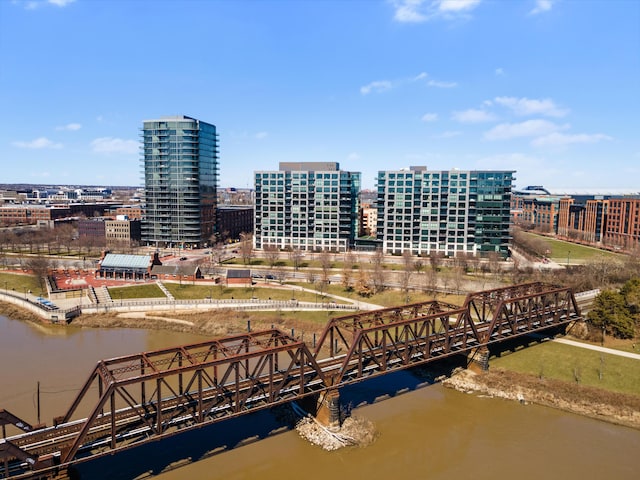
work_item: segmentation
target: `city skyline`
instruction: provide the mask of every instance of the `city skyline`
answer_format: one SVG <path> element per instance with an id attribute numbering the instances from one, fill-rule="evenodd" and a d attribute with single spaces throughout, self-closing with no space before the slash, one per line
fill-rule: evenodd
<path id="1" fill-rule="evenodd" d="M 253 187 L 253 171 L 275 169 L 279 162 L 339 162 L 345 170 L 362 172 L 362 188 L 373 188 L 377 172 L 424 164 L 431 170 L 515 170 L 515 186 L 538 184 L 557 189 L 637 189 L 640 155 L 636 116 L 640 102 L 640 3 L 621 0 L 592 2 L 539 0 L 500 2 L 481 0 L 421 0 L 361 2 L 187 1 L 182 2 L 54 0 L 23 1 L 0 2 L 0 99 L 5 113 L 0 131 L 1 183 L 113 185 L 142 185 L 140 127 L 144 120 L 175 114 L 193 116 L 215 125 L 220 135 L 220 187 Z"/>

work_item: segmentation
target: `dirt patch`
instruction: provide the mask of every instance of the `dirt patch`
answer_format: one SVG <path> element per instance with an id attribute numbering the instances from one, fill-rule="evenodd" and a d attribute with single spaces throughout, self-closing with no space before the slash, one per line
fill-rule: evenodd
<path id="1" fill-rule="evenodd" d="M 180 313 L 172 312 L 156 312 L 152 315 L 143 315 L 133 316 L 129 314 L 106 313 L 87 315 L 82 315 L 73 320 L 72 325 L 96 328 L 133 328 L 156 329 L 199 334 L 211 336 L 223 336 L 241 333 L 246 333 L 249 327 L 254 331 L 267 330 L 273 327 L 289 334 L 293 331 L 294 337 L 310 342 L 315 332 L 317 338 L 325 326 L 310 320 L 285 318 L 276 312 L 254 312 L 223 310 L 205 312 L 197 311 Z"/>
<path id="2" fill-rule="evenodd" d="M 476 393 L 518 401 L 523 404 L 532 403 L 543 405 L 633 428 L 640 429 L 640 397 L 632 395 L 612 392 L 596 388 L 509 371 L 495 369 L 478 375 L 468 370 L 462 370 L 442 382 L 446 386 L 467 393 Z"/>

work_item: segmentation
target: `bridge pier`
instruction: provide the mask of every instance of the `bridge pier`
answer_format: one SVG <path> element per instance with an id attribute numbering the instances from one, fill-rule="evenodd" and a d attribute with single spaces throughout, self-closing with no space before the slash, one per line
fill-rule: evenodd
<path id="1" fill-rule="evenodd" d="M 487 346 L 481 346 L 471 350 L 467 355 L 467 368 L 476 373 L 481 373 L 489 370 L 489 350 Z"/>
<path id="2" fill-rule="evenodd" d="M 341 423 L 340 414 L 340 398 L 338 388 L 327 390 L 327 391 L 320 395 L 318 402 L 316 414 L 316 420 L 323 425 L 328 427 L 331 429 L 338 429 Z"/>

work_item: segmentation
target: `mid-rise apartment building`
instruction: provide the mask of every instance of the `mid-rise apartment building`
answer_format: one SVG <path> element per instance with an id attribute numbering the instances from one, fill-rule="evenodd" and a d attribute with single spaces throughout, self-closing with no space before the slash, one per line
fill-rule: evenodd
<path id="1" fill-rule="evenodd" d="M 215 125 L 185 116 L 175 116 L 144 121 L 142 130 L 143 144 L 143 164 L 146 208 L 142 226 L 142 241 L 148 245 L 165 246 L 201 246 L 212 241 L 215 231 L 218 179 L 218 138 Z"/>
<path id="2" fill-rule="evenodd" d="M 609 204 L 607 220 L 604 235 L 603 242 L 608 245 L 619 247 L 623 249 L 637 249 L 640 245 L 640 197 L 634 198 L 614 198 L 609 200 Z"/>
<path id="3" fill-rule="evenodd" d="M 130 219 L 123 215 L 118 215 L 116 219 L 104 220 L 105 237 L 107 245 L 125 245 L 129 246 L 141 241 L 141 224 L 140 220 Z"/>
<path id="4" fill-rule="evenodd" d="M 254 207 L 247 205 L 226 205 L 217 207 L 217 229 L 219 234 L 219 238 L 222 242 L 229 240 L 239 240 L 242 234 L 249 234 L 253 232 L 254 222 Z"/>
<path id="5" fill-rule="evenodd" d="M 377 178 L 378 234 L 384 253 L 399 254 L 409 250 L 412 254 L 429 254 L 433 252 L 441 252 L 447 255 L 455 255 L 460 253 L 481 254 L 495 252 L 507 257 L 510 243 L 510 200 L 514 171 L 430 171 L 425 167 L 411 167 L 407 169 L 379 172 Z"/>
<path id="6" fill-rule="evenodd" d="M 366 236 L 377 237 L 377 222 L 378 212 L 376 207 L 369 204 L 365 204 L 367 205 L 362 205 L 359 211 L 359 236 Z"/>
<path id="7" fill-rule="evenodd" d="M 559 206 L 557 228 L 557 232 L 559 236 L 572 240 L 582 241 L 588 243 L 601 243 L 608 210 L 609 200 L 601 198 L 582 199 L 579 197 L 565 197 L 560 199 Z"/>
<path id="8" fill-rule="evenodd" d="M 281 162 L 277 171 L 255 171 L 255 212 L 254 245 L 259 250 L 270 244 L 280 249 L 293 248 L 309 251 L 344 251 L 353 246 L 358 230 L 358 194 L 361 182 L 361 173 L 340 170 L 339 164 L 334 162 Z"/>

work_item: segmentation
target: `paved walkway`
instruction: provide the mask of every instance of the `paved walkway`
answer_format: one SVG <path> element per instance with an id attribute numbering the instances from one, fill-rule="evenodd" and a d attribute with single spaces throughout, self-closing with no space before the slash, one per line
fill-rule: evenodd
<path id="1" fill-rule="evenodd" d="M 614 355 L 640 360 L 640 354 L 637 354 L 614 349 L 607 348 L 589 344 L 581 342 L 574 341 L 562 338 L 552 340 L 552 341 L 573 346 L 601 352 Z"/>

